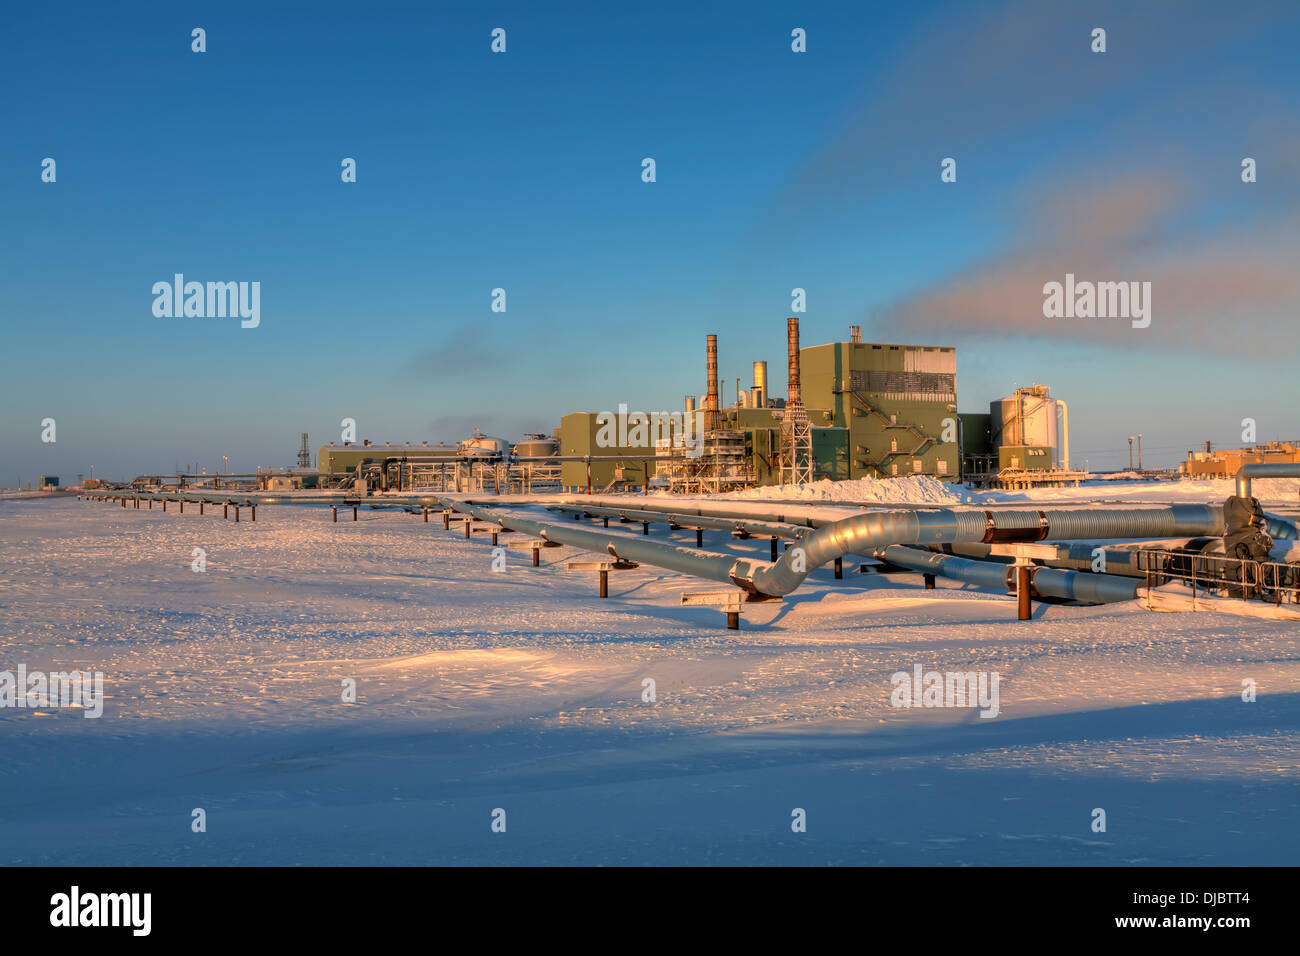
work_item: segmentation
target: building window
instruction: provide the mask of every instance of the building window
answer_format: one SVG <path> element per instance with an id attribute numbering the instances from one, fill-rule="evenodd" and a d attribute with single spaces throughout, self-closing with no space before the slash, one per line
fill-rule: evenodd
<path id="1" fill-rule="evenodd" d="M 920 459 L 913 459 L 913 467 L 914 473 L 921 473 L 923 470 L 923 461 Z"/>
<path id="2" fill-rule="evenodd" d="M 947 461 L 941 459 L 937 461 L 937 473 L 940 475 L 948 475 L 948 470 Z"/>

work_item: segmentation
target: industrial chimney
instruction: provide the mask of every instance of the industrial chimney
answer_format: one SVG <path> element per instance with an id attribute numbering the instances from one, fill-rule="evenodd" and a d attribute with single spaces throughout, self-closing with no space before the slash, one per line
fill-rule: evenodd
<path id="1" fill-rule="evenodd" d="M 705 427 L 706 431 L 718 430 L 720 426 L 720 408 L 717 351 L 717 334 L 709 334 L 707 338 L 707 389 Z"/>
<path id="2" fill-rule="evenodd" d="M 767 361 L 754 361 L 753 366 L 753 404 L 755 408 L 766 408 L 767 396 Z"/>
<path id="3" fill-rule="evenodd" d="M 795 404 L 801 403 L 800 382 L 799 325 L 798 317 L 789 317 L 787 322 L 788 374 L 788 403 Z"/>
<path id="4" fill-rule="evenodd" d="M 850 344 L 861 344 L 861 327 L 856 325 L 850 325 Z"/>

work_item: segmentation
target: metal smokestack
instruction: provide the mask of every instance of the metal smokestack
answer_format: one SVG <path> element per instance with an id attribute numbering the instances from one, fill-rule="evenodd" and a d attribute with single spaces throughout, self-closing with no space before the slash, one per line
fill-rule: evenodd
<path id="1" fill-rule="evenodd" d="M 706 430 L 715 430 L 719 429 L 720 414 L 718 368 L 717 353 L 717 334 L 709 334 L 707 338 L 707 388 L 705 426 Z"/>
<path id="2" fill-rule="evenodd" d="M 787 402 L 791 404 L 801 403 L 800 382 L 799 325 L 798 317 L 790 317 L 787 321 L 788 377 L 788 397 Z"/>
<path id="3" fill-rule="evenodd" d="M 753 385 L 754 407 L 759 408 L 766 407 L 768 390 L 767 385 L 767 361 L 754 361 L 753 366 Z"/>
<path id="4" fill-rule="evenodd" d="M 695 412 L 696 404 L 696 398 L 692 395 L 687 395 L 685 398 L 685 403 L 684 407 L 687 414 L 692 414 Z"/>

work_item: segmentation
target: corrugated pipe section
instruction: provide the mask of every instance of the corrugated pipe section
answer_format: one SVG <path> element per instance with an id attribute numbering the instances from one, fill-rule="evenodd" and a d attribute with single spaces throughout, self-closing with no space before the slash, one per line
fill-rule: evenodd
<path id="1" fill-rule="evenodd" d="M 1265 512 L 1264 530 L 1275 540 L 1297 540 L 1300 536 L 1300 531 L 1297 527 L 1296 523 L 1284 517 Z"/>

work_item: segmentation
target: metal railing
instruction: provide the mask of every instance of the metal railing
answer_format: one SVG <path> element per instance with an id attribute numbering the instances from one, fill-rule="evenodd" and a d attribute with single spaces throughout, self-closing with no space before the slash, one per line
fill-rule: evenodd
<path id="1" fill-rule="evenodd" d="M 1200 553 L 1187 551 L 1139 550 L 1136 554 L 1138 571 L 1143 574 L 1147 593 L 1169 582 L 1179 582 L 1190 587 L 1193 602 L 1198 591 L 1246 600 L 1256 600 L 1277 605 L 1300 604 L 1300 565 L 1238 558 L 1225 555 Z"/>

